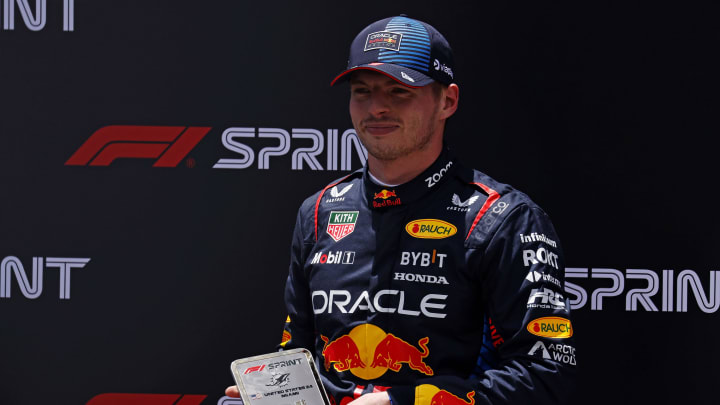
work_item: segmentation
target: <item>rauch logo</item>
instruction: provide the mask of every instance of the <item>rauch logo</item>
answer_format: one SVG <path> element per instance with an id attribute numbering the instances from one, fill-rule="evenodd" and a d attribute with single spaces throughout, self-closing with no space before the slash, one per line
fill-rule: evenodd
<path id="1" fill-rule="evenodd" d="M 554 338 L 570 338 L 573 334 L 573 330 L 569 319 L 558 317 L 544 317 L 533 320 L 527 325 L 527 330 L 534 335 L 543 337 Z"/>
<path id="2" fill-rule="evenodd" d="M 436 219 L 418 219 L 420 220 L 415 220 L 408 223 L 405 228 L 408 233 L 415 238 L 432 239 L 443 239 L 454 235 L 457 233 L 457 229 L 454 225 L 444 221 Z"/>

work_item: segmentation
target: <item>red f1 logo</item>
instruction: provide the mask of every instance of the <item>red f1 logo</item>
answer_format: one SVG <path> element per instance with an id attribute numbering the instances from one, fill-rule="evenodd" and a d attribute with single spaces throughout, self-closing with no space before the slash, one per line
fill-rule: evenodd
<path id="1" fill-rule="evenodd" d="M 264 369 L 265 365 L 261 365 L 263 366 L 256 366 L 248 368 L 243 374 L 248 374 L 257 371 L 261 371 Z"/>
<path id="2" fill-rule="evenodd" d="M 157 158 L 153 167 L 175 167 L 197 144 L 209 131 L 212 127 L 153 126 L 113 125 L 100 128 L 66 161 L 64 165 L 85 166 L 109 166 L 116 158 Z"/>

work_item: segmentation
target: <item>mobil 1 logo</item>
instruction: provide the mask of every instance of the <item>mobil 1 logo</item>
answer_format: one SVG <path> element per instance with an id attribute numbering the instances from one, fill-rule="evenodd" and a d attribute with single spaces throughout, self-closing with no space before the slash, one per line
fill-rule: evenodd
<path id="1" fill-rule="evenodd" d="M 353 251 L 330 251 L 326 253 L 321 251 L 316 253 L 311 261 L 311 264 L 354 264 L 355 252 Z"/>

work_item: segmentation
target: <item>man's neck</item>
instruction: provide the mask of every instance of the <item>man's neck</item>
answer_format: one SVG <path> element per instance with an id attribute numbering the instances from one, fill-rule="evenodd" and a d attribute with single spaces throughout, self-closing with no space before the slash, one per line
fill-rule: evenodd
<path id="1" fill-rule="evenodd" d="M 408 155 L 391 160 L 379 160 L 372 156 L 368 156 L 368 169 L 372 175 L 383 183 L 390 184 L 403 184 L 413 179 L 429 167 L 438 157 L 442 150 L 442 142 L 436 144 L 430 145 L 426 148 Z"/>

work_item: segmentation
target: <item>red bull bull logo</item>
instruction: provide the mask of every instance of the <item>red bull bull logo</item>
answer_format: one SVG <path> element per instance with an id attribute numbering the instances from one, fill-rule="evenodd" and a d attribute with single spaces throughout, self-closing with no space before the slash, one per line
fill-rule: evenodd
<path id="1" fill-rule="evenodd" d="M 334 367 L 337 371 L 345 371 L 354 368 L 364 368 L 365 364 L 360 358 L 360 353 L 358 347 L 352 338 L 345 334 L 332 342 L 326 337 L 321 334 L 321 338 L 325 343 L 322 353 L 324 360 L 325 369 L 329 370 L 331 364 L 335 362 Z"/>
<path id="2" fill-rule="evenodd" d="M 471 391 L 466 394 L 467 401 L 447 391 L 430 384 L 423 384 L 416 387 L 416 396 L 415 405 L 475 405 L 474 395 L 475 397 L 475 391 Z"/>
<path id="3" fill-rule="evenodd" d="M 385 189 L 382 190 L 382 191 L 378 193 L 374 193 L 374 199 L 380 199 L 378 198 L 385 200 L 391 197 L 397 197 L 397 195 L 395 191 L 389 191 Z"/>
<path id="4" fill-rule="evenodd" d="M 417 371 L 426 375 L 433 375 L 433 369 L 424 361 L 430 353 L 428 346 L 429 337 L 420 338 L 416 346 L 390 333 L 386 333 L 380 328 L 371 324 L 362 324 L 352 329 L 349 333 L 331 341 L 321 334 L 321 338 L 325 343 L 322 353 L 326 370 L 329 370 L 331 365 L 338 371 L 349 371 L 357 377 L 369 380 L 380 377 L 388 370 L 399 372 L 405 364 L 409 369 Z"/>

